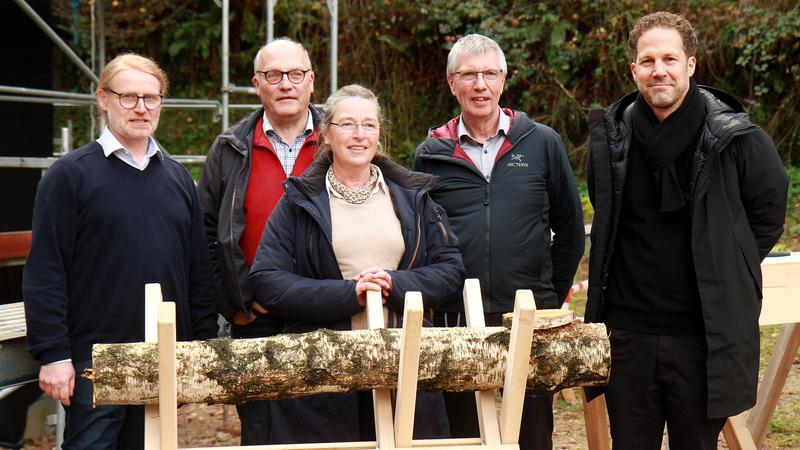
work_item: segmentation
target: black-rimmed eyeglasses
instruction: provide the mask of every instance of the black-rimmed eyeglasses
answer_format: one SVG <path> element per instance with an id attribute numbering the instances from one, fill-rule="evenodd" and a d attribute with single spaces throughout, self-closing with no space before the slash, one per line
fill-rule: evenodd
<path id="1" fill-rule="evenodd" d="M 263 74 L 265 79 L 269 84 L 274 85 L 279 84 L 285 74 L 289 81 L 294 84 L 300 84 L 305 78 L 307 73 L 311 71 L 311 69 L 304 70 L 296 69 L 288 71 L 273 70 L 265 71 L 255 71 L 258 73 Z"/>
<path id="2" fill-rule="evenodd" d="M 109 88 L 105 89 L 118 96 L 120 105 L 121 106 L 126 109 L 134 109 L 138 104 L 140 99 L 142 100 L 146 109 L 151 110 L 157 109 L 161 106 L 163 99 L 162 95 L 147 94 L 141 96 L 134 93 L 119 93 Z"/>

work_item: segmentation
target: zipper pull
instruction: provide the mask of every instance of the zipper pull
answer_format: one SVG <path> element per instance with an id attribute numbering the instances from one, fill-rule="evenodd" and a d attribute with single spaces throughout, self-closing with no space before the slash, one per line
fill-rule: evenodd
<path id="1" fill-rule="evenodd" d="M 449 237 L 447 232 L 443 223 L 443 219 L 439 210 L 438 206 L 433 206 L 434 212 L 436 219 L 436 223 L 442 235 L 443 240 L 445 243 L 449 243 Z"/>

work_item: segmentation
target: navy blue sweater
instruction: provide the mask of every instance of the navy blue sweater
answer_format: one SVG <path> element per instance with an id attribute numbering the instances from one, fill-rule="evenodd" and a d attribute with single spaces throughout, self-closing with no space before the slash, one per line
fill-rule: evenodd
<path id="1" fill-rule="evenodd" d="M 58 160 L 45 174 L 39 184 L 34 209 L 32 246 L 24 269 L 23 286 L 27 326 L 27 347 L 34 357 L 44 364 L 69 358 L 77 362 L 91 359 L 91 344 L 143 341 L 144 335 L 144 287 L 146 283 L 161 283 L 164 300 L 176 302 L 178 339 L 209 338 L 216 336 L 216 312 L 211 293 L 210 265 L 197 192 L 191 176 L 180 164 L 168 158 L 153 157 L 144 172 L 132 167 L 114 156 L 105 157 L 101 145 L 93 141 Z"/>

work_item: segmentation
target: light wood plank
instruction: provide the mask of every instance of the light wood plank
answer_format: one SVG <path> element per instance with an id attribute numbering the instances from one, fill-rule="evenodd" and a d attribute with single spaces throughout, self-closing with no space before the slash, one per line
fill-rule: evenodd
<path id="1" fill-rule="evenodd" d="M 494 391 L 480 391 L 475 393 L 481 439 L 487 445 L 493 446 L 501 444 L 501 438 Z M 485 327 L 485 320 L 483 309 L 479 280 L 477 279 L 467 279 L 464 284 L 463 295 L 465 311 L 465 315 L 467 326 L 475 328 L 480 328 Z"/>
<path id="2" fill-rule="evenodd" d="M 24 337 L 27 332 L 25 319 L 24 306 L 22 302 L 9 303 L 11 304 L 0 305 L 0 342 L 17 338 Z"/>
<path id="3" fill-rule="evenodd" d="M 177 399 L 176 346 L 176 311 L 174 302 L 162 302 L 159 306 L 158 329 L 159 375 L 159 404 L 160 426 L 160 450 L 176 450 L 178 445 L 177 428 Z"/>
<path id="4" fill-rule="evenodd" d="M 516 295 L 508 354 L 507 359 L 504 386 L 499 419 L 501 440 L 503 444 L 518 444 L 528 370 L 530 362 L 530 351 L 533 338 L 536 308 L 533 294 L 531 290 L 517 290 Z"/>
<path id="5" fill-rule="evenodd" d="M 378 447 L 384 449 L 395 448 L 391 399 L 390 389 L 377 389 L 373 391 L 373 397 L 375 420 L 375 429 Z M 384 320 L 382 296 L 380 291 L 367 291 L 366 313 L 368 327 L 371 329 L 384 328 Z"/>
<path id="6" fill-rule="evenodd" d="M 410 447 L 412 443 L 418 375 L 419 371 L 420 346 L 422 329 L 423 307 L 421 292 L 407 292 L 405 298 L 404 317 L 401 338 L 402 346 L 400 352 L 400 359 L 398 383 L 396 399 L 395 422 L 395 443 L 397 447 Z"/>
<path id="7" fill-rule="evenodd" d="M 162 301 L 162 296 L 160 284 L 156 283 L 145 284 L 145 342 L 158 342 L 158 334 L 157 327 L 159 306 Z M 145 450 L 158 450 L 160 446 L 160 433 L 159 408 L 157 404 L 145 405 L 144 416 L 144 428 L 145 432 L 144 441 L 144 446 Z"/>
<path id="8" fill-rule="evenodd" d="M 589 450 L 611 450 L 610 442 L 609 428 L 605 397 L 601 395 L 595 398 L 590 402 L 586 402 L 585 392 L 582 389 L 582 394 L 584 417 L 586 429 L 587 442 Z"/>
<path id="9" fill-rule="evenodd" d="M 723 428 L 723 435 L 729 450 L 758 450 L 749 431 L 746 426 L 743 414 L 741 414 L 736 416 L 728 418 Z"/>
<path id="10" fill-rule="evenodd" d="M 785 324 L 775 346 L 774 351 L 758 390 L 757 401 L 755 407 L 751 409 L 747 422 L 747 426 L 756 445 L 761 446 L 768 430 L 769 424 L 774 413 L 782 391 L 785 384 L 800 343 L 800 323 Z"/>
<path id="11" fill-rule="evenodd" d="M 800 322 L 800 289 L 800 284 L 795 286 L 773 287 L 765 287 L 763 290 L 762 308 L 759 320 L 759 326 Z"/>

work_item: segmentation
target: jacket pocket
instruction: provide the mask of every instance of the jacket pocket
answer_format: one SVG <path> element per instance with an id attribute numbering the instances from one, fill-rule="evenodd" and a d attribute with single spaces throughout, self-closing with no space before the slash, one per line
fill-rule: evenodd
<path id="1" fill-rule="evenodd" d="M 753 280 L 757 296 L 759 300 L 763 297 L 762 290 L 762 275 L 760 265 L 760 260 L 757 245 L 745 213 L 742 207 L 737 214 L 733 224 L 737 244 L 750 274 Z"/>

